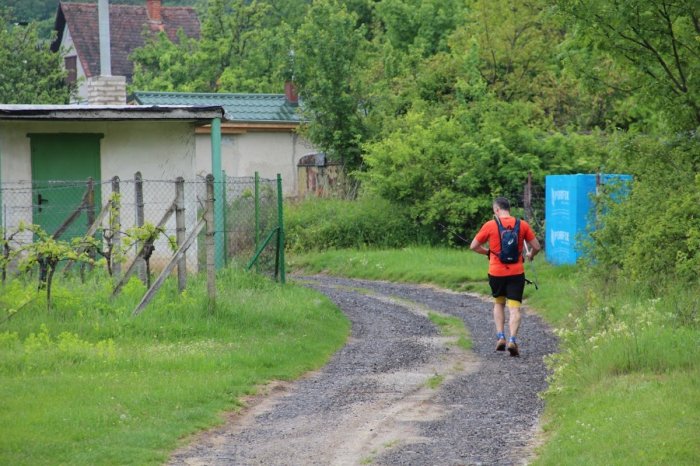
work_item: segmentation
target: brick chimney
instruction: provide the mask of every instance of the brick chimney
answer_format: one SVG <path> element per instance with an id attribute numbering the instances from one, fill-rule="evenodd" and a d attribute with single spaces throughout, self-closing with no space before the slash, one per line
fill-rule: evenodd
<path id="1" fill-rule="evenodd" d="M 161 8 L 161 0 L 147 0 L 147 12 L 149 21 L 157 23 L 162 23 Z"/>
<path id="2" fill-rule="evenodd" d="M 299 100 L 297 90 L 295 84 L 291 81 L 286 81 L 284 86 L 285 90 L 285 96 L 287 102 L 293 105 L 298 105 Z"/>

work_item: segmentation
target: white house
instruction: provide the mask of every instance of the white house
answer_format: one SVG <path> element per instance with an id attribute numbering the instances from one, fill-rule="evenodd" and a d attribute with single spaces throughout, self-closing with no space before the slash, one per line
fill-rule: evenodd
<path id="1" fill-rule="evenodd" d="M 101 25 L 106 30 L 105 43 L 105 56 L 109 52 L 109 74 L 122 79 L 127 83 L 131 81 L 133 70 L 133 64 L 128 57 L 135 49 L 143 47 L 145 34 L 165 32 L 172 41 L 177 41 L 177 30 L 182 30 L 187 37 L 198 38 L 200 33 L 200 24 L 196 10 L 192 7 L 180 7 L 162 6 L 161 0 L 145 0 L 143 5 L 125 5 L 117 4 L 109 5 L 106 23 Z M 68 82 L 80 82 L 76 99 L 77 103 L 92 102 L 89 98 L 89 83 L 91 78 L 95 78 L 102 74 L 100 58 L 101 48 L 98 4 L 92 3 L 59 2 L 54 27 L 56 37 L 51 46 L 51 50 L 55 52 L 64 51 L 64 65 L 68 73 Z"/>
<path id="2" fill-rule="evenodd" d="M 296 131 L 302 122 L 298 109 L 298 99 L 291 84 L 287 83 L 285 94 L 204 93 L 152 92 L 139 91 L 133 94 L 134 103 L 145 105 L 217 105 L 224 108 L 224 119 L 221 125 L 221 166 L 228 176 L 241 177 L 253 176 L 257 171 L 262 178 L 275 178 L 278 173 L 282 176 L 284 195 L 288 197 L 298 196 L 301 184 L 307 181 L 299 180 L 298 165 L 302 157 L 315 152 L 314 147 Z M 211 171 L 211 148 L 210 125 L 196 128 L 197 172 L 204 173 Z"/>
<path id="3" fill-rule="evenodd" d="M 139 171 L 146 182 L 143 189 L 145 220 L 156 225 L 174 198 L 173 179 L 182 177 L 191 184 L 185 189 L 187 226 L 195 225 L 199 206 L 197 196 L 203 192 L 196 182 L 198 178 L 195 129 L 222 118 L 223 110 L 217 106 L 165 107 L 135 106 L 25 105 L 0 105 L 0 200 L 2 227 L 10 231 L 22 222 L 40 224 L 49 234 L 54 232 L 80 203 L 89 177 L 95 182 L 95 209 L 99 210 L 111 194 L 111 179 L 116 176 L 121 177 L 122 230 L 136 224 L 136 201 L 133 181 L 135 172 Z M 77 220 L 75 234 L 83 234 L 89 221 L 82 212 L 83 218 Z M 171 233 L 175 232 L 174 217 L 165 227 Z M 163 243 L 155 249 L 168 253 L 168 247 Z"/>

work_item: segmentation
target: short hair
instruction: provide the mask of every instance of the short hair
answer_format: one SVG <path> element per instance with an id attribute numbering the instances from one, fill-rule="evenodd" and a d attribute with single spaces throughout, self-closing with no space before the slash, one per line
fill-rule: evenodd
<path id="1" fill-rule="evenodd" d="M 494 201 L 493 203 L 503 210 L 510 210 L 510 203 L 508 199 L 504 197 L 497 197 Z"/>

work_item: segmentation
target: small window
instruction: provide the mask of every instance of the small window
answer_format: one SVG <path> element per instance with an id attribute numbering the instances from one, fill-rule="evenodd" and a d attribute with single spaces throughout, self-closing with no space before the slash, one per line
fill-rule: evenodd
<path id="1" fill-rule="evenodd" d="M 77 80 L 77 56 L 66 56 L 64 59 L 64 64 L 67 74 L 65 79 L 67 84 L 74 84 Z"/>

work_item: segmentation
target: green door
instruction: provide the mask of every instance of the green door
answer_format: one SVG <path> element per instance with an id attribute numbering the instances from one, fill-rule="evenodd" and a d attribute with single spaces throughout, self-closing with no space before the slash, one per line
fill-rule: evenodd
<path id="1" fill-rule="evenodd" d="M 29 134 L 31 149 L 31 167 L 33 186 L 33 222 L 39 225 L 50 234 L 54 234 L 78 208 L 86 192 L 88 178 L 94 179 L 94 210 L 82 210 L 70 227 L 59 237 L 66 240 L 84 234 L 89 226 L 90 220 L 100 209 L 100 141 L 102 134 L 58 133 L 54 134 Z"/>

